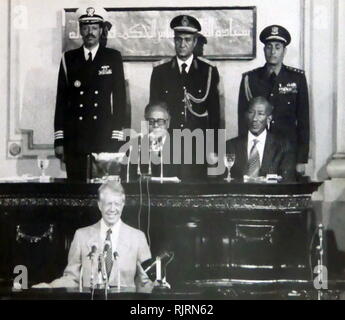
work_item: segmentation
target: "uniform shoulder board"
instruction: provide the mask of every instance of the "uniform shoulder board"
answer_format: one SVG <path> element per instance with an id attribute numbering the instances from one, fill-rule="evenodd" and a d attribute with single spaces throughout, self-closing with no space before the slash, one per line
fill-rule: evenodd
<path id="1" fill-rule="evenodd" d="M 253 69 L 246 72 L 241 75 L 244 77 L 245 77 L 245 76 L 255 72 L 259 70 L 260 69 L 262 68 L 260 67 Z"/>
<path id="2" fill-rule="evenodd" d="M 305 71 L 301 69 L 296 68 L 288 66 L 286 66 L 287 70 L 298 73 L 303 74 L 305 73 Z"/>
<path id="3" fill-rule="evenodd" d="M 156 60 L 153 64 L 153 67 L 156 67 L 163 64 L 170 62 L 172 60 L 171 56 L 170 58 L 165 58 L 161 60 L 157 61 Z"/>
<path id="4" fill-rule="evenodd" d="M 216 64 L 209 60 L 203 57 L 198 56 L 197 59 L 198 59 L 212 66 L 212 67 L 216 67 Z"/>

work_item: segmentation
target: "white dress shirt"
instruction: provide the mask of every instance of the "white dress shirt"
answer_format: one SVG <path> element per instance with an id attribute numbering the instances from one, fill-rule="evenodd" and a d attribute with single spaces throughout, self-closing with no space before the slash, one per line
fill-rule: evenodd
<path id="1" fill-rule="evenodd" d="M 112 231 L 111 236 L 110 234 L 112 246 L 112 252 L 113 254 L 116 250 L 117 252 L 118 240 L 119 234 L 122 223 L 122 222 L 121 218 L 117 223 L 110 228 Z M 101 219 L 101 224 L 100 233 L 101 243 L 103 243 L 103 248 L 100 249 L 103 250 L 105 241 L 106 240 L 107 232 L 109 228 L 105 223 L 103 219 Z"/>
<path id="2" fill-rule="evenodd" d="M 92 61 L 94 60 L 95 56 L 96 55 L 99 48 L 99 42 L 94 48 L 90 50 L 88 49 L 84 46 L 83 47 L 84 51 L 84 55 L 86 62 L 89 58 L 89 52 L 91 52 L 92 56 Z"/>
<path id="3" fill-rule="evenodd" d="M 266 129 L 258 136 L 253 135 L 249 130 L 248 133 L 248 137 L 247 154 L 249 159 L 250 152 L 254 144 L 254 140 L 258 140 L 260 142 L 257 142 L 256 146 L 258 150 L 260 159 L 260 166 L 261 166 L 263 158 L 264 151 L 267 134 L 267 130 Z"/>
<path id="4" fill-rule="evenodd" d="M 192 63 L 193 59 L 193 54 L 185 61 L 184 61 L 177 57 L 177 61 L 179 68 L 181 74 L 182 72 L 182 65 L 184 62 L 187 66 L 186 67 L 186 73 L 188 73 Z"/>

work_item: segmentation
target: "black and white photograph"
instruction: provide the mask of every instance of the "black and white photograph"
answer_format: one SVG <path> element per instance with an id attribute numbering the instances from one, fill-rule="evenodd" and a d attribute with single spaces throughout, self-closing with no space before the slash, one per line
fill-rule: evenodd
<path id="1" fill-rule="evenodd" d="M 68 0 L 0 0 L 0 78 L 0 133 L 0 300 L 127 300 L 127 317 L 167 318 L 197 316 L 216 318 L 215 302 L 222 300 L 345 300 L 345 1 L 341 0 L 183 0 Z M 170 303 L 160 307 L 158 300 Z"/>

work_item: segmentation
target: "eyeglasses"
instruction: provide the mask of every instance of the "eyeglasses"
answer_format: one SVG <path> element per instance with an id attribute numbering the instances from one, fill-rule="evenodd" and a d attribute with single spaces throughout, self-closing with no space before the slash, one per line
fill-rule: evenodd
<path id="1" fill-rule="evenodd" d="M 167 119 L 161 119 L 147 118 L 149 119 L 145 119 L 148 121 L 149 125 L 154 126 L 155 124 L 159 124 L 157 125 L 160 126 L 166 125 L 167 121 Z"/>

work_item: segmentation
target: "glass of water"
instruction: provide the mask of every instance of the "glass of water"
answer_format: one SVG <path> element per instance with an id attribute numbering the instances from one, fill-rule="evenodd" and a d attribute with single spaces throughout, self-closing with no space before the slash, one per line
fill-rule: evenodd
<path id="1" fill-rule="evenodd" d="M 45 177 L 45 170 L 48 168 L 49 164 L 49 160 L 47 158 L 39 157 L 37 159 L 37 165 L 41 172 L 41 177 Z"/>
<path id="2" fill-rule="evenodd" d="M 229 182 L 233 179 L 231 177 L 231 173 L 230 171 L 233 165 L 234 165 L 235 159 L 235 154 L 231 153 L 224 155 L 224 163 L 227 169 L 228 173 L 227 172 L 227 177 L 224 179 L 228 182 Z"/>

